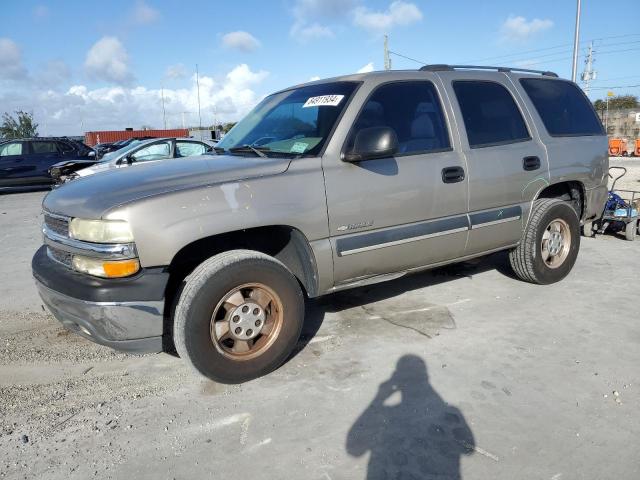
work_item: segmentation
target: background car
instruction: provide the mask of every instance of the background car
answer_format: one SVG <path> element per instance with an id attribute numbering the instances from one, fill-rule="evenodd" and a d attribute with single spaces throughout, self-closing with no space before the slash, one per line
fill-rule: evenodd
<path id="1" fill-rule="evenodd" d="M 95 160 L 96 152 L 81 142 L 63 137 L 40 137 L 36 138 L 15 139 L 3 141 L 0 145 L 0 191 L 8 191 L 31 190 L 37 188 L 45 188 L 51 186 L 54 182 L 49 172 L 51 166 L 63 160 Z"/>
<path id="2" fill-rule="evenodd" d="M 127 146 L 113 152 L 107 153 L 100 159 L 87 160 L 83 159 L 61 162 L 51 167 L 50 172 L 56 183 L 60 184 L 70 180 L 108 170 L 162 160 L 166 159 L 200 155 L 212 152 L 216 143 L 205 140 L 198 140 L 190 138 L 154 138 L 146 140 L 133 140 Z"/>
<path id="3" fill-rule="evenodd" d="M 94 147 L 97 153 L 98 158 L 102 158 L 105 154 L 116 151 L 125 147 L 131 144 L 132 142 L 150 139 L 157 138 L 157 137 L 146 136 L 144 137 L 133 137 L 128 139 L 115 141 L 116 142 L 106 142 L 98 144 Z"/>

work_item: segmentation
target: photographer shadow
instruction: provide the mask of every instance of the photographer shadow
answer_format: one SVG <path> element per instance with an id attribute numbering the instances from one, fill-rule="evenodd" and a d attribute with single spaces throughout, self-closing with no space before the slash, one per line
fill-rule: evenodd
<path id="1" fill-rule="evenodd" d="M 380 385 L 377 395 L 351 428 L 347 436 L 346 449 L 351 456 L 358 457 L 370 452 L 366 479 L 461 479 L 460 460 L 462 456 L 472 454 L 475 446 L 474 436 L 461 411 L 443 400 L 429 383 L 426 364 L 419 356 L 407 355 L 400 358 L 390 379 Z"/>

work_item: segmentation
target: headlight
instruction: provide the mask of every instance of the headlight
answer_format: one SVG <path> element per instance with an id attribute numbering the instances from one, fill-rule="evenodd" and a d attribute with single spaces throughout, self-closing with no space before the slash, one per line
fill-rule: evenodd
<path id="1" fill-rule="evenodd" d="M 126 243 L 133 242 L 133 235 L 128 222 L 120 220 L 88 220 L 77 218 L 73 218 L 70 223 L 69 228 L 69 235 L 74 239 L 98 243 Z"/>
<path id="2" fill-rule="evenodd" d="M 139 260 L 135 259 L 112 261 L 80 256 L 74 256 L 72 262 L 73 268 L 77 271 L 91 275 L 106 278 L 118 278 L 130 276 L 138 272 L 140 268 Z"/>

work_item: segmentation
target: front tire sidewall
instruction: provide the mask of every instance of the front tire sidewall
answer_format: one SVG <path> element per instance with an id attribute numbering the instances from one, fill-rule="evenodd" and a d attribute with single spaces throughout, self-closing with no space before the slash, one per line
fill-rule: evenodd
<path id="1" fill-rule="evenodd" d="M 291 353 L 297 342 L 302 329 L 304 314 L 304 302 L 300 288 L 295 277 L 278 262 L 267 258 L 246 258 L 228 263 L 221 268 L 205 268 L 194 282 L 198 285 L 190 285 L 188 281 L 176 312 L 175 328 L 179 330 L 176 337 L 176 347 L 181 357 L 186 359 L 199 373 L 213 380 L 225 383 L 240 383 L 265 375 L 280 366 Z M 230 291 L 238 286 L 249 283 L 261 283 L 268 286 L 280 297 L 283 307 L 283 323 L 277 338 L 268 348 L 255 358 L 243 360 L 234 360 L 221 353 L 213 343 L 210 333 L 210 324 L 213 311 L 220 300 Z"/>
<path id="2" fill-rule="evenodd" d="M 533 262 L 534 269 L 537 282 L 541 284 L 550 284 L 560 281 L 570 273 L 576 261 L 580 245 L 580 229 L 579 220 L 572 206 L 565 203 L 559 203 L 552 206 L 545 212 L 540 220 L 536 233 L 535 250 Z M 542 257 L 542 238 L 547 227 L 552 221 L 557 219 L 561 219 L 568 223 L 571 236 L 571 242 L 569 248 L 569 252 L 563 263 L 556 268 L 550 268 L 545 262 Z"/>

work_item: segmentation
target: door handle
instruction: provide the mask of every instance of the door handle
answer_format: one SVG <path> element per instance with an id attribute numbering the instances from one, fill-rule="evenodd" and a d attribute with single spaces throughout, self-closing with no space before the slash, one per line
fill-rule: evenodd
<path id="1" fill-rule="evenodd" d="M 447 167 L 442 169 L 442 181 L 445 183 L 455 183 L 463 181 L 465 178 L 465 172 L 463 168 L 458 166 L 454 167 Z"/>
<path id="2" fill-rule="evenodd" d="M 538 156 L 527 156 L 523 158 L 523 169 L 526 171 L 531 171 L 536 170 L 540 168 L 541 164 L 540 160 Z"/>

